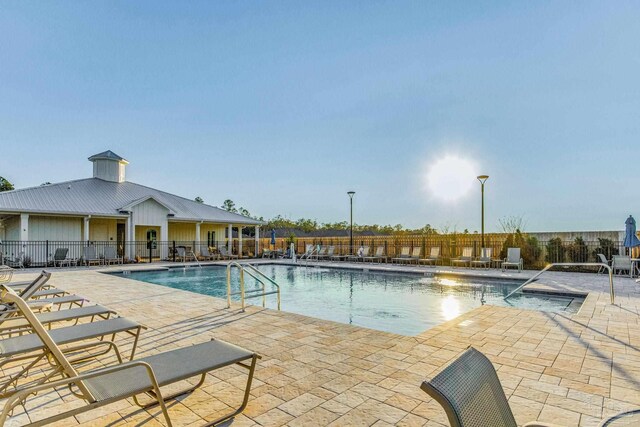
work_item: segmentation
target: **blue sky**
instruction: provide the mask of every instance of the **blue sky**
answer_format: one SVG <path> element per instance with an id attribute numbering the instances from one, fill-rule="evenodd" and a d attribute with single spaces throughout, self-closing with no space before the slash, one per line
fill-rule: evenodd
<path id="1" fill-rule="evenodd" d="M 473 172 L 491 175 L 486 187 L 486 230 L 499 230 L 499 218 L 523 215 L 529 231 L 622 229 L 628 213 L 640 217 L 640 177 L 634 175 L 640 155 L 640 8 L 639 2 L 520 2 L 282 2 L 44 2 L 4 1 L 0 7 L 0 173 L 19 187 L 90 176 L 89 156 L 109 148 L 129 160 L 128 179 L 217 205 L 229 197 L 256 215 L 316 218 L 320 222 L 348 220 L 348 190 L 355 190 L 355 222 L 366 223 L 445 226 L 479 230 L 479 184 L 454 201 L 443 201 L 427 189 L 424 176 L 438 159 L 451 155 L 466 158 L 475 165 Z"/>

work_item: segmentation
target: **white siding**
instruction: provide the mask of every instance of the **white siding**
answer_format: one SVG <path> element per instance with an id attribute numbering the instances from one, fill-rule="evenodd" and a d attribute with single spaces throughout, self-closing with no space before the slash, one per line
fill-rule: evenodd
<path id="1" fill-rule="evenodd" d="M 41 241 L 48 240 L 73 241 L 80 241 L 82 238 L 82 230 L 83 224 L 81 218 L 51 217 L 35 216 L 31 215 L 29 219 L 29 240 Z"/>
<path id="2" fill-rule="evenodd" d="M 133 223 L 138 226 L 142 225 L 149 226 L 162 226 L 167 220 L 168 209 L 163 206 L 154 200 L 150 199 L 136 205 L 133 209 Z"/>
<path id="3" fill-rule="evenodd" d="M 20 217 L 13 217 L 8 219 L 4 221 L 5 232 L 5 236 L 4 240 L 11 241 L 16 241 L 20 240 Z"/>

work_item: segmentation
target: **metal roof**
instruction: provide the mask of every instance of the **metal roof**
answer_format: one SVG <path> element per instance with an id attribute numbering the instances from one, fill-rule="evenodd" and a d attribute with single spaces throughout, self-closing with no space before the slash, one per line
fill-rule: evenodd
<path id="1" fill-rule="evenodd" d="M 212 206 L 131 182 L 116 183 L 95 178 L 83 179 L 29 188 L 0 192 L 0 212 L 56 214 L 66 215 L 125 216 L 123 211 L 151 198 L 164 206 L 168 206 L 173 215 L 171 220 L 182 220 L 240 224 L 260 225 L 262 222 Z"/>
<path id="2" fill-rule="evenodd" d="M 88 160 L 92 161 L 102 159 L 115 160 L 123 162 L 128 163 L 128 161 L 110 150 L 108 150 L 94 155 L 88 158 Z"/>

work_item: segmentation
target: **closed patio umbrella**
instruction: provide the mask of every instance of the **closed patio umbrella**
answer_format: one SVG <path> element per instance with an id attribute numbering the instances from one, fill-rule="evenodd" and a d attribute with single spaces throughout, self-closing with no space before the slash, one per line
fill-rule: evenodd
<path id="1" fill-rule="evenodd" d="M 623 245 L 626 248 L 632 248 L 640 246 L 640 241 L 636 235 L 636 221 L 630 214 L 628 218 L 625 222 L 625 237 Z"/>
<path id="2" fill-rule="evenodd" d="M 274 245 L 274 249 L 275 249 L 276 239 L 276 234 L 275 230 L 271 230 L 271 244 Z"/>

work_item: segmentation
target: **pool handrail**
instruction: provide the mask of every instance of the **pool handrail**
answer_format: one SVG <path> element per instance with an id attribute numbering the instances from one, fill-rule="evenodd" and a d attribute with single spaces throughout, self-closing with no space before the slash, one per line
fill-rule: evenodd
<path id="1" fill-rule="evenodd" d="M 613 281 L 613 272 L 612 268 L 608 264 L 602 263 L 588 263 L 572 262 L 570 263 L 553 263 L 547 264 L 544 268 L 515 289 L 504 298 L 505 301 L 523 288 L 527 285 L 532 282 L 545 272 L 553 267 L 559 266 L 563 267 L 578 266 L 585 266 L 602 267 L 606 268 L 609 272 L 609 276 L 610 294 L 611 304 L 614 304 L 615 298 L 614 288 Z"/>
<path id="2" fill-rule="evenodd" d="M 268 277 L 263 273 L 252 265 L 248 263 L 242 264 L 236 261 L 230 261 L 227 265 L 227 308 L 231 308 L 231 296 L 236 295 L 241 295 L 241 311 L 245 312 L 245 299 L 249 298 L 262 296 L 263 307 L 266 307 L 266 295 L 277 294 L 277 309 L 281 311 L 281 299 L 280 286 L 272 279 Z M 231 268 L 235 266 L 240 270 L 240 292 L 231 293 Z M 244 275 L 245 273 L 252 277 L 262 285 L 262 290 L 259 289 L 245 292 L 244 281 Z M 277 290 L 266 292 L 265 289 L 265 283 L 261 278 L 267 279 Z M 257 295 L 256 292 L 262 292 Z M 247 293 L 252 294 L 247 296 Z"/>

